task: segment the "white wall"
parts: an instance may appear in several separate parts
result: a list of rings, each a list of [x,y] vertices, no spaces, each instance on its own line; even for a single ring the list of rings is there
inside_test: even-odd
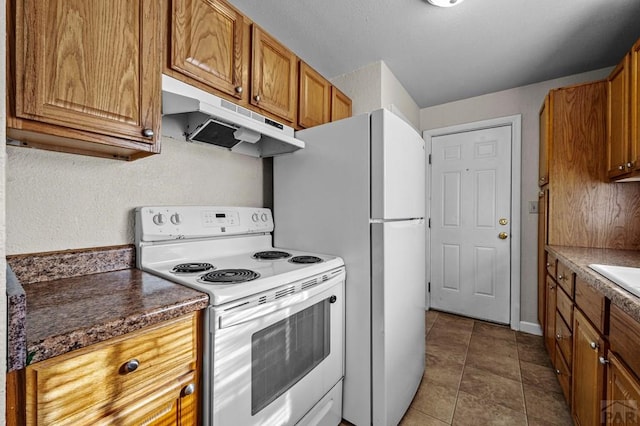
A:
[[[406,120],[415,128],[419,129],[419,108],[413,99],[384,62],[377,61],[354,71],[331,79],[331,83],[351,98],[353,115],[369,112],[381,108],[386,108],[396,113]]]
[[[420,113],[420,129],[425,130],[518,114],[522,114],[522,167],[521,176],[522,180],[521,191],[522,198],[521,209],[522,213],[521,222],[521,321],[537,324],[537,214],[528,214],[528,203],[538,199],[539,110],[547,92],[551,89],[583,82],[598,80],[608,75],[610,68],[608,68],[557,79],[440,105],[422,109]]]
[[[402,117],[411,124],[414,128],[419,129],[420,125],[420,108],[403,86],[384,62],[380,60],[381,66],[381,102],[383,107],[397,113],[396,108],[400,111]]]
[[[187,142],[163,137],[161,154],[129,162],[7,146],[6,188],[7,254],[28,253],[133,243],[134,234],[132,210],[137,206],[148,205],[193,204],[255,206],[259,207],[271,202],[271,160],[264,160],[234,153],[209,145]]]

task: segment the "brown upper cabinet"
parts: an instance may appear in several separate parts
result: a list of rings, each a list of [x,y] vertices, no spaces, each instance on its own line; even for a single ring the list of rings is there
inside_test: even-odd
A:
[[[149,0],[129,1],[102,0],[89,2],[78,0],[11,0],[8,6],[8,23],[9,49],[7,134],[16,144],[54,150],[129,160],[159,152],[161,56],[157,54],[160,48],[160,9],[157,2]]]
[[[550,146],[549,148],[550,137],[549,132],[553,127],[551,121],[552,117],[551,110],[551,94],[548,94],[545,98],[539,114],[539,139],[540,143],[539,150],[539,186],[542,186],[548,183],[549,177],[549,156]]]
[[[291,123],[296,123],[298,79],[298,59],[296,55],[254,24],[252,31],[253,54],[252,63],[251,104],[277,116]]]
[[[329,81],[304,62],[300,60],[299,79],[298,126],[306,128],[311,127],[329,122],[331,119],[331,97],[332,87]]]
[[[351,117],[352,113],[352,100],[343,93],[337,88],[332,86],[331,97],[331,121],[337,121],[346,118]]]
[[[640,135],[639,110],[640,99],[639,95],[640,77],[639,69],[640,59],[640,40],[638,40],[630,51],[614,69],[607,80],[607,176],[613,180],[640,180]]]
[[[170,55],[167,74],[180,78],[174,71],[188,77],[193,81],[186,81],[192,85],[194,80],[201,89],[215,91],[238,100],[246,100],[249,86],[248,78],[250,55],[250,22],[239,12],[226,2],[218,0],[173,0],[171,3],[169,24],[171,37],[169,49]]]

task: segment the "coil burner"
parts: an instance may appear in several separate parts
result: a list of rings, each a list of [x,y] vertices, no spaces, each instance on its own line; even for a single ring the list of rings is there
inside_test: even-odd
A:
[[[235,284],[250,281],[260,277],[260,273],[246,269],[220,269],[206,274],[201,277],[200,280],[207,283],[228,284]]]
[[[201,263],[191,262],[189,263],[184,263],[176,265],[172,270],[173,273],[197,273],[209,271],[214,269],[213,265],[209,263]]]
[[[302,256],[295,256],[290,259],[289,258],[289,262],[297,264],[309,264],[320,263],[324,261],[320,258],[315,256],[304,255]]]

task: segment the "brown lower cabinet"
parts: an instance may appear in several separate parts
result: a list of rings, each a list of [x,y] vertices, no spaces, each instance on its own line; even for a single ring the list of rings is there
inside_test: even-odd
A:
[[[570,407],[574,423],[579,426],[602,425],[640,425],[640,323],[611,301],[579,275],[578,271],[573,270],[562,260],[558,260],[553,253],[546,252],[547,261],[545,303],[545,343],[561,388]],[[561,274],[567,278],[563,287],[558,284],[557,278]],[[565,288],[575,289],[574,298],[565,292]],[[556,273],[556,280],[551,274]]]
[[[573,362],[574,370],[572,385],[573,392],[572,401],[572,414],[575,424],[587,426],[600,424],[600,403],[604,398],[604,388],[605,366],[600,360],[606,353],[606,344],[605,340],[579,309],[574,309],[573,336]]]
[[[198,359],[199,313],[195,312],[190,314],[30,365],[23,370],[11,373],[13,388],[9,392],[7,424],[48,425],[193,425],[199,424],[199,363]]]

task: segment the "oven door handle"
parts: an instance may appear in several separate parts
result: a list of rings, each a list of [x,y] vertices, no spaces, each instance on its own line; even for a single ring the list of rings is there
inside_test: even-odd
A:
[[[337,290],[333,289],[345,280],[344,272],[322,283],[303,291],[269,302],[257,305],[249,306],[241,305],[229,312],[225,312],[216,316],[218,320],[217,328],[222,329],[234,326],[258,319],[294,307],[308,307],[326,298],[342,297],[342,294],[336,294]],[[334,303],[337,299],[333,299],[330,303]],[[285,318],[289,313],[283,315]]]

